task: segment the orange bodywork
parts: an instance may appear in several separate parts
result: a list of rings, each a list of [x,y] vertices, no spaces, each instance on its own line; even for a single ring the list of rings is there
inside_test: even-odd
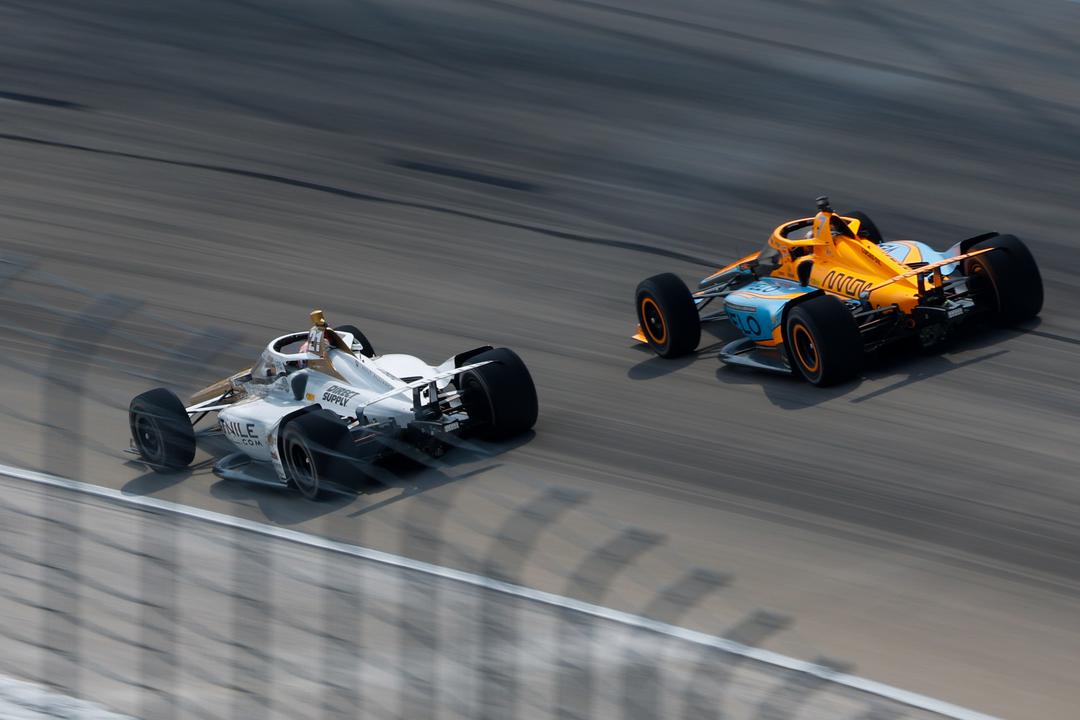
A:
[[[808,284],[841,297],[867,300],[873,307],[897,306],[904,313],[910,313],[920,302],[919,276],[923,275],[923,289],[930,289],[941,281],[940,275],[929,271],[981,253],[983,251],[961,255],[915,269],[894,259],[871,240],[858,236],[859,221],[854,218],[839,217],[850,229],[852,236],[833,232],[831,212],[821,212],[817,216],[785,223],[774,230],[768,244],[779,253],[779,265],[769,275],[798,281],[798,265],[809,260],[813,262]],[[811,228],[808,238],[796,239],[785,236],[793,228]]]
[[[745,263],[749,263],[757,259],[760,253],[759,252],[755,252],[719,269],[705,279],[703,282],[710,280]]]
[[[779,252],[779,265],[768,275],[798,281],[797,267],[804,262],[812,259],[813,265],[808,284],[838,296],[859,299],[869,290],[868,300],[873,307],[896,306],[909,313],[919,302],[918,274],[926,271],[930,266],[913,271],[910,267],[895,260],[872,241],[858,236],[860,221],[855,218],[841,217],[854,237],[833,233],[830,219],[834,213],[822,212],[816,216],[787,222],[777,227],[770,236],[769,245]],[[761,252],[755,252],[715,271],[706,281],[759,258]],[[793,227],[812,229],[808,238],[788,238],[783,231]],[[956,262],[970,256],[964,255],[943,261],[940,265]],[[924,287],[932,287],[932,278],[924,279]],[[635,339],[646,341],[639,328]]]
[[[857,219],[842,218],[852,230],[853,237],[833,233],[830,221],[830,213],[823,212],[814,217],[785,223],[774,230],[768,244],[779,252],[779,265],[768,274],[797,281],[797,266],[808,260],[814,261],[808,284],[840,297],[860,298],[865,291],[902,274],[910,268],[897,262],[873,242],[857,237]],[[914,280],[900,281],[889,287],[881,287],[878,295],[869,297],[873,306],[897,305],[907,313],[918,304],[918,287]],[[793,226],[806,226],[812,222],[810,237],[803,239],[790,239],[783,232]]]
[[[812,261],[808,285],[839,297],[866,301],[874,308],[896,307],[905,314],[911,313],[921,302],[921,292],[932,290],[943,282],[940,268],[989,251],[985,249],[959,255],[915,268],[896,260],[871,240],[858,235],[860,221],[856,218],[843,217],[825,209],[815,216],[786,222],[774,229],[764,250],[750,254],[716,271],[703,280],[704,284],[740,267],[756,267],[756,273],[799,282],[799,265]],[[906,241],[892,241],[911,247],[907,262],[921,262],[922,258],[917,245]],[[778,327],[772,339],[756,341],[761,346],[777,346],[783,341]],[[649,342],[639,324],[633,339],[643,343]],[[707,289],[691,293],[695,298],[708,293]],[[834,218],[840,220],[849,232],[837,227]],[[784,299],[784,295],[768,294],[768,299]]]

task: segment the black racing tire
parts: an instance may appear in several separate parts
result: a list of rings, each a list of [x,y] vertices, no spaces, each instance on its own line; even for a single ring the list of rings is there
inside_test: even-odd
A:
[[[289,484],[297,489],[308,499],[315,500],[325,497],[328,483],[335,477],[341,478],[354,469],[349,452],[349,436],[348,427],[342,419],[329,410],[321,409],[298,416],[288,421],[281,435],[282,461]]]
[[[161,472],[187,467],[195,457],[196,445],[194,430],[184,405],[176,394],[164,388],[155,388],[136,396],[129,405],[129,423],[135,447],[141,457],[154,471]]]
[[[837,298],[827,295],[819,295],[797,304],[788,311],[784,323],[784,339],[791,365],[795,371],[813,385],[824,387],[844,382],[856,376],[862,368],[864,357],[864,344],[856,322],[850,310]]]
[[[375,352],[373,346],[363,332],[358,329],[355,325],[346,324],[333,328],[336,330],[350,333],[362,346],[360,353],[366,357],[371,358],[375,356]]]
[[[636,310],[639,324],[648,344],[659,357],[674,358],[688,354],[696,350],[701,338],[701,324],[699,314],[690,291],[679,277],[671,273],[663,273],[646,279],[639,283],[635,296]]]
[[[883,235],[877,226],[867,214],[857,210],[842,214],[842,217],[858,219],[860,223],[858,235],[866,238],[879,245],[885,242]]]
[[[973,244],[966,252],[988,249],[992,251],[964,261],[964,272],[972,281],[974,292],[990,298],[989,304],[993,321],[998,325],[1008,326],[1017,324],[1037,316],[1042,308],[1044,300],[1043,284],[1037,263],[1026,245],[1018,238],[1012,235],[998,235]]]
[[[505,440],[525,432],[534,426],[538,417],[538,400],[534,383],[526,366],[519,356],[508,348],[495,348],[478,354],[468,359],[468,364],[491,361],[488,365],[464,372],[456,377],[455,384],[461,392],[463,405],[470,419],[469,424],[470,432],[486,440]]]

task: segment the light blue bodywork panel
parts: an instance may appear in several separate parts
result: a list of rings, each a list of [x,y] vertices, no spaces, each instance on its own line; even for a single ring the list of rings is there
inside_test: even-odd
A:
[[[907,265],[914,263],[934,263],[960,253],[957,248],[951,248],[944,252],[938,252],[922,242],[905,240],[882,243],[879,247],[898,262]],[[951,263],[942,267],[941,271],[944,276],[948,276],[957,269],[960,263]]]
[[[762,278],[732,292],[725,297],[724,304],[727,317],[749,340],[764,341],[772,340],[777,329],[782,321],[784,306],[793,299],[816,291],[814,288],[802,285],[797,282],[780,278]]]

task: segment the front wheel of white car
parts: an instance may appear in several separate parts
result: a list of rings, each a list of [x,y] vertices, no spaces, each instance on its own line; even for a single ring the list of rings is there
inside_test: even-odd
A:
[[[304,414],[288,422],[282,434],[282,462],[289,482],[306,497],[313,500],[324,497],[331,478],[335,470],[350,465],[341,450],[345,445],[344,441],[348,439],[348,429],[342,420],[330,411],[320,410]]]
[[[140,394],[131,401],[129,408],[129,423],[135,450],[144,461],[156,472],[162,472],[180,469],[189,465],[195,456],[196,446],[194,431],[183,403],[174,393],[164,388],[156,388]]]
[[[504,440],[532,429],[538,417],[538,401],[534,383],[528,370],[521,358],[508,348],[495,348],[469,358],[469,364],[490,361],[491,363],[458,375],[456,383],[462,394],[462,400],[470,420],[470,428],[480,437],[491,440]]]

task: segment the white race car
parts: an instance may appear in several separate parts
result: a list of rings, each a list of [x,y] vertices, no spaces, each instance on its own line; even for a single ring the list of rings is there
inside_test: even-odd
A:
[[[271,341],[252,367],[198,391],[186,405],[172,392],[161,387],[139,394],[129,405],[132,451],[154,470],[165,471],[186,467],[196,455],[195,424],[209,413],[216,412],[221,433],[240,450],[216,462],[214,473],[226,478],[294,486],[305,496],[313,499],[334,488],[349,487],[371,461],[397,451],[422,452],[437,458],[466,433],[494,441],[527,432],[537,422],[538,402],[533,381],[523,361],[510,349],[485,346],[461,353],[434,367],[409,354],[376,355],[365,335],[353,326],[328,327],[322,311],[313,311],[311,330],[284,335]]]

